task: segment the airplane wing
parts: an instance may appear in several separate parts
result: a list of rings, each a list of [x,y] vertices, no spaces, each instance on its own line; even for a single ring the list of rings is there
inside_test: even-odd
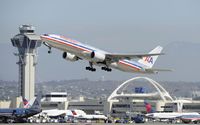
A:
[[[164,55],[164,53],[150,53],[152,54],[148,53],[150,54],[106,54],[106,58],[110,60],[115,60],[128,59],[129,60],[135,58],[141,58],[151,56]]]

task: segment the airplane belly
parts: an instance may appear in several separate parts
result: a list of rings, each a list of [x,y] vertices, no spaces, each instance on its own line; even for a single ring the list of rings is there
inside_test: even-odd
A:
[[[110,66],[111,67],[125,72],[133,72],[130,68],[126,66],[121,64],[118,62],[113,62],[115,63],[111,63]]]
[[[80,53],[80,50],[78,48],[74,48],[74,47],[59,43],[48,41],[47,42],[48,44],[53,47],[61,50],[65,52],[69,52],[75,54]]]
[[[84,54],[84,50],[82,50],[79,48],[71,46],[69,46],[65,44],[52,41],[49,40],[45,42],[50,45],[52,47],[62,50],[62,51],[71,53],[81,58],[83,58],[89,61],[91,61],[91,57],[90,59],[89,56],[84,56],[83,52]]]
[[[118,63],[118,68],[122,70],[122,71],[131,72],[135,72],[136,70],[131,68],[130,66],[122,64],[123,63]]]

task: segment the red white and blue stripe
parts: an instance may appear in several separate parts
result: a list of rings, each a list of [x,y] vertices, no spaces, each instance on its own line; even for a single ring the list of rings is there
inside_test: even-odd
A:
[[[57,36],[59,37],[48,35],[49,36],[44,35],[42,36],[41,37],[51,41],[57,42],[63,44],[70,46],[74,48],[77,48],[83,51],[91,52],[94,51],[94,50],[90,48],[80,44],[79,42],[68,38],[61,37]]]
[[[138,64],[135,64],[137,63],[132,61],[126,60],[120,60],[119,63],[130,67],[136,70],[138,70],[138,71],[143,69],[143,67]]]

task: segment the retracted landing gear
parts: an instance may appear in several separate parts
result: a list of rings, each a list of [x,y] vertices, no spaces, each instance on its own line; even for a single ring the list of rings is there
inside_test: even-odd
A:
[[[96,71],[96,68],[93,68],[93,64],[94,63],[90,62],[89,63],[90,66],[86,67],[86,71],[87,70],[94,72]]]

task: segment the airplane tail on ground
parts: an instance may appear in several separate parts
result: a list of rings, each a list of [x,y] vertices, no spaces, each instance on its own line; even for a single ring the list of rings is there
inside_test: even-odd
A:
[[[71,111],[73,115],[74,116],[78,115],[77,114],[74,110]]]
[[[23,97],[22,99],[23,101],[24,108],[28,108],[28,104],[29,104],[28,100]]]
[[[151,56],[143,57],[142,59],[138,60],[138,62],[148,67],[148,68],[152,68],[159,55],[155,55],[157,56]],[[160,53],[161,53],[161,52],[163,48],[164,47],[158,46],[156,48],[149,52],[149,54]]]
[[[30,108],[33,104],[36,98],[37,97],[34,97],[30,100],[29,101],[25,98],[24,97],[22,98],[23,102],[24,108]]]
[[[37,97],[33,103],[33,104],[30,108],[36,109],[40,109],[41,107],[41,94],[37,95]]]
[[[144,104],[145,104],[146,112],[149,113],[153,113],[154,111],[152,108],[151,104],[145,101]]]
[[[33,98],[29,101],[24,98],[23,99],[24,108],[41,108],[41,94],[37,95],[39,96]]]

